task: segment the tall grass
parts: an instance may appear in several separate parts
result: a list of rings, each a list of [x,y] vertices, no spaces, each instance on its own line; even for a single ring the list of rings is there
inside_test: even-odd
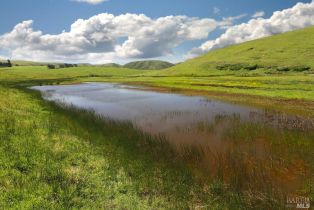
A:
[[[16,90],[1,87],[0,132],[0,162],[0,208],[7,209],[11,208],[18,209],[34,208],[55,209],[83,208],[126,209],[130,208],[137,209],[158,208],[185,209],[194,202],[190,194],[198,190],[188,170],[181,164],[173,159],[168,159],[172,154],[170,149],[163,149],[165,156],[157,159],[154,158],[159,154],[163,144],[158,144],[149,137],[136,129],[129,123],[120,123],[105,119],[101,119],[91,113],[67,107],[58,107],[53,104],[41,101],[36,93],[26,93]]]
[[[217,116],[216,121],[212,124],[203,123],[199,128],[203,132],[217,132],[217,128],[224,128],[218,131],[222,133],[221,139],[223,142],[218,150],[212,147],[209,139],[209,145],[205,146],[190,148],[184,148],[182,155],[192,171],[197,175],[202,182],[213,188],[216,194],[224,194],[223,199],[227,197],[224,193],[232,192],[238,194],[243,206],[254,208],[260,207],[265,209],[284,208],[285,198],[289,195],[295,195],[306,196],[314,200],[314,155],[313,151],[314,147],[314,130],[301,122],[297,129],[291,129],[284,127],[274,127],[261,122],[243,122],[236,116]]]
[[[285,196],[291,193],[313,197],[313,131],[305,132],[295,130],[277,129],[259,124],[244,123],[235,118],[218,117],[213,125],[201,124],[201,130],[208,132],[215,132],[215,127],[222,123],[228,123],[223,132],[223,138],[227,146],[225,150],[215,151],[211,148],[185,147],[178,151],[171,147],[165,138],[148,136],[127,122],[118,122],[98,116],[92,112],[42,101],[38,93],[1,87],[0,132],[1,167],[0,192],[0,208],[56,208],[60,209],[77,208],[125,208],[140,209],[144,208],[189,209],[205,208],[216,209],[226,208],[233,209],[257,209],[284,208]]]

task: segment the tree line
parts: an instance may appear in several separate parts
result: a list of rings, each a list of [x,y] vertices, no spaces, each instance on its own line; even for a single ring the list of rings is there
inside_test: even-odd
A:
[[[67,68],[74,67],[78,67],[78,65],[76,64],[69,64],[66,63],[62,64],[56,64],[58,65],[53,64],[49,64],[47,65],[48,69],[56,69]]]
[[[8,58],[7,62],[0,62],[0,67],[12,67],[12,64],[10,60]]]

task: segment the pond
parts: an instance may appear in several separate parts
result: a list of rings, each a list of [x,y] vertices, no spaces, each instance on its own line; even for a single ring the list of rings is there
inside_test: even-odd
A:
[[[249,106],[235,104],[199,96],[190,96],[171,93],[153,91],[144,87],[107,83],[83,83],[83,84],[48,86],[36,86],[31,88],[40,91],[45,99],[59,103],[93,111],[101,116],[120,121],[128,121],[147,134],[168,141],[178,153],[193,169],[194,173],[221,180],[226,183],[232,184],[237,188],[252,188],[266,192],[276,189],[286,193],[304,189],[304,183],[309,181],[312,177],[314,156],[313,154],[314,122],[312,118],[306,118]],[[268,185],[263,184],[268,181]]]
[[[171,143],[177,146],[189,144],[194,145],[207,145],[220,147],[222,131],[222,127],[227,127],[226,122],[235,119],[242,122],[259,123],[267,124],[273,127],[286,127],[292,129],[310,129],[312,126],[312,121],[295,116],[290,116],[283,113],[273,112],[248,106],[238,105],[217,100],[194,96],[188,96],[170,93],[164,93],[147,90],[143,87],[132,86],[108,83],[85,83],[81,84],[53,86],[37,86],[31,88],[41,91],[45,100],[54,101],[60,103],[94,111],[98,114],[116,120],[129,121],[145,132],[153,135],[164,136]],[[224,121],[224,123],[216,123],[219,122]]]

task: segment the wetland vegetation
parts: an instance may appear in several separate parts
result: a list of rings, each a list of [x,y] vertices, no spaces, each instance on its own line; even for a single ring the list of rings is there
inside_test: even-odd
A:
[[[231,58],[226,58],[225,64],[219,64],[211,59],[221,59],[222,50],[164,70],[137,70],[117,67],[83,66],[72,68],[50,70],[43,66],[16,66],[0,69],[0,208],[23,209],[27,208],[64,209],[89,208],[122,209],[130,208],[139,209],[284,209],[286,196],[293,195],[306,196],[314,200],[314,141],[313,121],[314,117],[314,81],[313,64],[311,60],[301,61],[299,57],[294,62],[290,58],[293,54],[287,43],[287,53],[278,53],[276,66],[303,66],[310,67],[299,71],[283,71],[278,68],[263,68],[267,66],[275,66],[271,59],[257,59],[253,62],[261,68],[253,69],[217,69],[217,65],[248,63],[245,56],[233,58],[232,50],[239,55],[238,50],[253,48],[250,52],[255,55],[262,43],[274,44],[279,37],[288,40],[300,35],[307,36],[313,33],[313,28],[311,28],[224,49]],[[126,121],[110,119],[93,111],[55,102],[42,100],[40,93],[28,88],[32,86],[74,84],[83,82],[105,82],[141,85],[141,87],[127,87],[139,91],[154,91],[189,95],[201,97],[207,105],[206,100],[220,100],[235,106],[249,106],[262,111],[249,113],[249,118],[263,119],[256,121],[246,121],[237,114],[215,113],[211,121],[201,120],[192,125],[192,130],[205,134],[208,146],[186,145],[174,146],[166,135],[153,135],[130,120]],[[181,110],[168,110],[162,120],[176,119],[189,114]],[[191,127],[178,127],[178,131],[184,135],[191,133]],[[304,56],[313,55],[313,51],[305,47]],[[289,61],[283,65],[284,56]]]

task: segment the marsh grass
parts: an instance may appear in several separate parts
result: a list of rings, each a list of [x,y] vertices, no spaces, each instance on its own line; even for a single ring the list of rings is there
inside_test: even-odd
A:
[[[285,199],[287,195],[300,195],[314,198],[314,190],[313,180],[314,170],[313,166],[314,158],[313,150],[314,146],[314,130],[309,130],[306,123],[304,128],[297,126],[300,129],[291,129],[283,127],[274,127],[268,124],[260,122],[255,123],[242,121],[236,116],[217,116],[214,123],[207,125],[210,132],[222,123],[225,125],[222,131],[222,141],[224,141],[224,149],[220,149],[216,151],[210,146],[206,147],[202,146],[184,150],[184,157],[193,171],[203,183],[214,188],[214,194],[222,194],[232,192],[239,192],[237,200],[244,206],[252,208],[260,208],[269,209],[284,208]],[[202,130],[207,130],[203,125]]]
[[[130,122],[119,122],[104,118],[92,112],[42,101],[38,93],[1,87],[1,98],[0,157],[1,163],[0,200],[1,208],[45,208],[49,209],[90,208],[124,208],[141,209],[145,208],[186,209],[208,208],[213,209],[227,208],[232,209],[256,209],[283,208],[286,190],[279,182],[290,183],[278,175],[283,171],[283,177],[297,168],[289,168],[295,159],[296,154],[307,166],[314,159],[311,155],[312,142],[308,142],[306,147],[294,139],[293,135],[299,134],[276,133],[288,137],[278,142],[272,132],[267,132],[265,141],[273,142],[269,156],[258,158],[253,150],[242,150],[232,146],[222,154],[208,148],[184,147],[179,154],[163,137],[152,137],[137,129]],[[244,135],[252,138],[242,142],[255,146],[254,141],[262,135],[256,131],[259,125],[249,126],[244,124],[236,119],[229,119],[223,116],[218,116],[215,123],[221,123],[228,119],[233,127],[226,134],[226,139],[230,144],[238,144]],[[313,196],[313,182],[308,175],[314,170],[307,167],[299,193]],[[299,140],[306,142],[312,136],[304,135],[305,137]],[[206,125],[201,126],[207,131],[212,131],[213,124],[206,130]],[[287,148],[283,152],[282,147]]]
[[[223,151],[216,151],[211,148],[183,147],[180,153],[173,149],[163,136],[150,136],[140,131],[129,122],[118,122],[98,116],[91,112],[43,101],[38,93],[26,90],[25,87],[35,85],[48,85],[93,80],[88,75],[96,69],[74,72],[44,72],[40,69],[17,69],[1,75],[0,108],[0,208],[9,209],[41,208],[50,209],[100,208],[107,209],[224,209],[284,209],[285,197],[288,193],[310,196],[313,201],[313,161],[313,130],[307,128],[297,122],[296,129],[276,128],[260,123],[244,123],[235,116],[231,119],[226,116],[217,116],[214,124],[199,123],[198,129],[204,132],[216,132],[218,127],[227,146]],[[185,77],[154,78],[154,82],[148,84],[157,84],[162,86],[186,88],[192,79],[204,82],[208,77],[201,78],[195,77],[185,81]],[[120,72],[109,72],[101,70],[96,78],[100,80],[124,81],[131,78]],[[260,78],[248,78],[246,82],[256,85]],[[268,86],[277,82],[278,78],[272,79],[264,78]],[[181,112],[172,112],[169,117],[181,116]],[[224,81],[235,84],[236,76]],[[221,82],[222,78],[207,82]],[[312,107],[301,106],[311,112]],[[135,71],[130,73],[132,77],[139,73]],[[311,86],[311,79],[305,80]],[[200,89],[199,85],[192,88]],[[132,80],[139,80],[136,76]],[[142,77],[149,82],[149,78]],[[227,122],[227,126],[220,126]]]
[[[160,143],[136,129],[129,123],[121,123],[102,118],[90,112],[76,109],[72,107],[58,107],[51,103],[41,101],[38,94],[31,92],[26,93],[16,90],[1,87],[0,132],[0,159],[1,163],[0,200],[0,206],[5,209],[14,208],[22,209],[31,208],[60,209],[83,208],[102,208],[109,209],[116,208],[120,209],[131,208],[139,209],[156,208],[166,208],[181,209],[188,208],[193,199],[190,194],[198,189],[187,169],[173,158],[173,153],[164,143]],[[164,155],[159,157],[162,150]]]

